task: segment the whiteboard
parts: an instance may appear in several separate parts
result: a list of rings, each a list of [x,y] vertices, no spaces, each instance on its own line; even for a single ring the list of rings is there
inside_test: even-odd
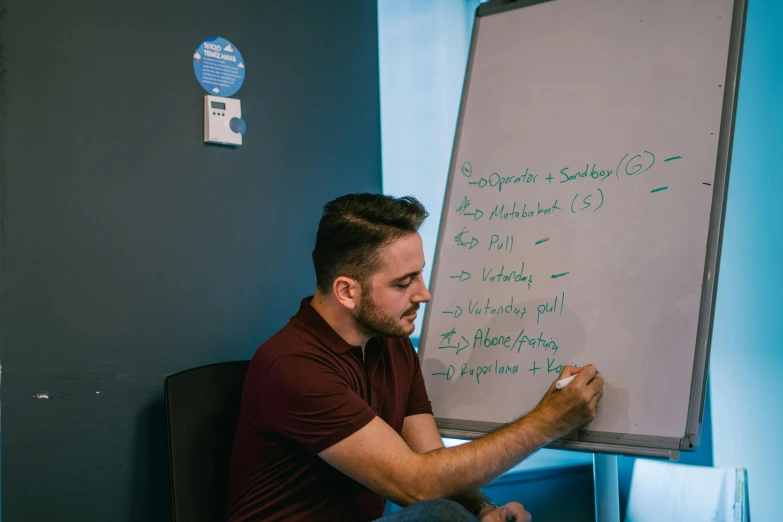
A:
[[[563,365],[595,364],[606,383],[597,418],[589,426],[549,446],[578,450],[671,457],[698,446],[730,154],[745,9],[744,0],[542,0],[523,2],[490,2],[477,10],[431,281],[432,299],[426,310],[419,352],[426,383],[441,434],[472,439],[514,420],[534,408]]]

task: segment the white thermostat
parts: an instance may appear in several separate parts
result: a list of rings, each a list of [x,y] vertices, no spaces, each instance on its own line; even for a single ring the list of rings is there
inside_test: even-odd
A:
[[[242,145],[242,141],[245,130],[245,123],[242,117],[240,100],[238,99],[207,95],[204,99],[204,142],[216,144],[237,146]]]

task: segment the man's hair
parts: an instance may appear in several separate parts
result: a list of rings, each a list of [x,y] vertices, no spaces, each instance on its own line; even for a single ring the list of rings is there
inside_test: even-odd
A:
[[[326,204],[320,221],[312,257],[315,270],[317,286],[320,291],[328,294],[335,279],[341,275],[355,279],[363,284],[380,268],[381,261],[379,253],[380,248],[393,242],[412,232],[416,232],[428,215],[426,209],[416,198],[409,196],[397,198],[381,194],[358,193],[342,196]]]

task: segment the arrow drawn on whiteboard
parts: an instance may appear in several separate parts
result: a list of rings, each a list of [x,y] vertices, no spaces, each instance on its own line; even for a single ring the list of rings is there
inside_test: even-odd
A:
[[[452,314],[456,318],[460,317],[462,313],[462,309],[458,305],[454,311],[444,311],[441,313],[446,314]]]
[[[469,341],[464,337],[466,336],[461,336],[464,343],[464,345],[459,342],[455,345],[441,346],[439,346],[439,349],[455,349],[456,351],[455,355],[458,354],[469,346]]]
[[[482,210],[476,209],[475,211],[471,213],[467,213],[467,212],[463,213],[464,216],[474,216],[474,221],[477,221],[482,218],[484,214]]]
[[[462,231],[454,237],[455,241],[457,245],[463,247],[467,246],[469,250],[474,248],[479,242],[474,236],[468,241],[464,239],[465,234],[469,234],[470,232],[467,227],[463,227]]]
[[[446,372],[441,372],[433,373],[430,375],[437,376],[442,375],[446,377],[446,380],[451,380],[454,375],[455,371],[454,365],[450,365]]]

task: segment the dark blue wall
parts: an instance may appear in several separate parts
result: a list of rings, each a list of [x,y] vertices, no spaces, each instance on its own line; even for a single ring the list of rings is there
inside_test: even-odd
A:
[[[249,357],[257,346],[287,320],[314,285],[310,256],[322,204],[347,192],[381,190],[377,23],[375,1],[189,1],[7,0],[0,21],[3,49],[0,71],[1,131],[0,356],[2,363],[2,514],[5,520],[155,521],[168,519],[168,488],[162,386],[165,375],[207,363]],[[200,42],[209,36],[224,36],[240,49],[248,67],[245,84],[238,94],[249,129],[239,150],[203,145],[203,93],[193,74],[191,56]]]

